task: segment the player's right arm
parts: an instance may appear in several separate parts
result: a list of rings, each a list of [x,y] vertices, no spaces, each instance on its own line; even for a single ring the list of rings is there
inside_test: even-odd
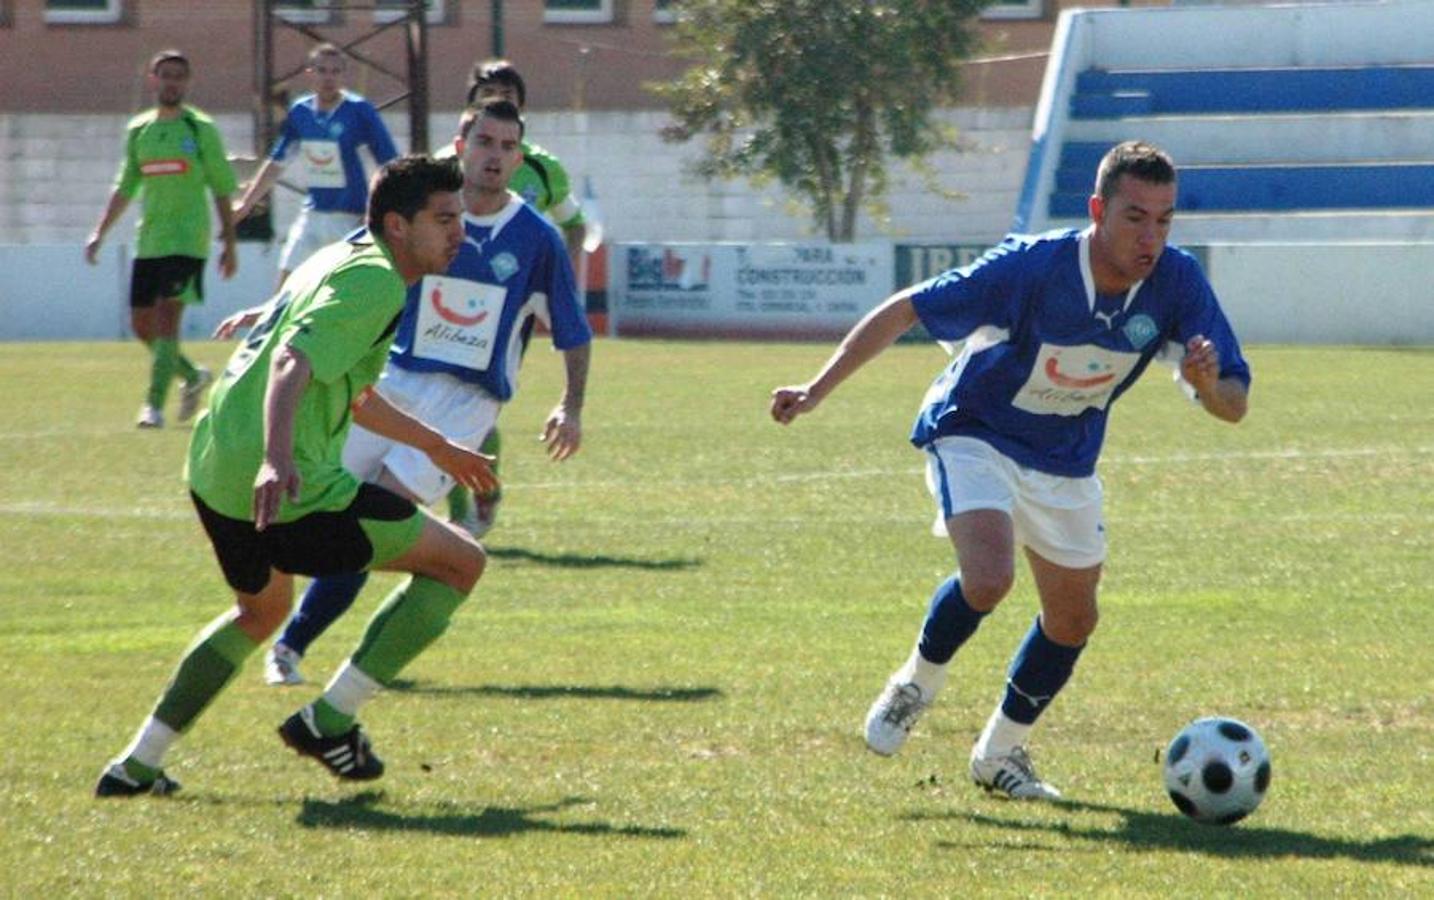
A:
[[[130,202],[130,197],[123,193],[117,186],[111,194],[104,212],[99,222],[87,239],[85,247],[85,256],[88,263],[94,266],[98,261],[98,252],[104,237],[110,228],[124,213]]]
[[[353,422],[379,435],[414,447],[424,452],[441,469],[461,484],[475,491],[486,493],[497,491],[499,484],[491,469],[493,459],[450,441],[446,436],[394,406],[370,387],[359,395],[352,404]]]
[[[300,399],[313,374],[309,359],[298,349],[285,344],[278,347],[272,356],[264,402],[264,453],[254,484],[254,513],[256,530],[263,530],[278,514],[283,497],[298,499],[301,483],[293,455],[294,422]]]
[[[844,380],[887,348],[916,323],[918,318],[910,297],[910,290],[893,295],[869,313],[850,330],[815,378],[807,383],[776,388],[772,393],[771,415],[779,424],[788,424],[801,414],[811,411]]]

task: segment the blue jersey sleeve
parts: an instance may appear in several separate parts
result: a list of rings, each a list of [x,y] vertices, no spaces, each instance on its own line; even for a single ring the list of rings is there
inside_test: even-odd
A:
[[[1183,292],[1184,299],[1175,326],[1174,340],[1183,347],[1190,338],[1202,335],[1213,343],[1219,355],[1221,379],[1236,378],[1248,387],[1251,380],[1251,373],[1233,329],[1223,312],[1209,283],[1192,258],[1186,273],[1186,288]]]
[[[1008,329],[1014,320],[1025,270],[1024,257],[1029,253],[1029,244],[1013,235],[967,266],[949,270],[912,288],[910,299],[921,323],[932,336],[939,340],[960,341],[984,325]]]
[[[539,282],[547,295],[553,344],[561,351],[591,343],[592,333],[578,296],[573,270],[564,244],[557,230],[549,229],[544,233],[550,246],[549,252],[545,254],[545,271],[540,274]]]
[[[295,112],[298,106],[291,107],[280,128],[280,133],[271,150],[269,157],[277,162],[283,162],[293,151],[295,144],[301,140],[295,121]]]
[[[366,130],[366,142],[379,166],[398,156],[398,152],[388,129],[374,106],[365,101],[363,107]]]

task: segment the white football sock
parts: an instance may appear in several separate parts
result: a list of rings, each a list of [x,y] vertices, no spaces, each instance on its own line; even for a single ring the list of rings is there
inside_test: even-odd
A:
[[[350,661],[345,661],[325,688],[323,699],[335,709],[347,716],[356,716],[359,707],[378,693],[383,688],[380,683],[360,670]]]
[[[983,759],[1007,755],[1017,747],[1024,746],[1034,723],[1028,724],[1018,723],[1006,716],[998,705],[988,721],[974,748],[974,755]]]
[[[117,758],[121,761],[131,759],[145,766],[155,769],[161,769],[164,755],[179,737],[179,733],[164,723],[151,716],[144,721],[131,743]]]
[[[925,659],[917,648],[913,647],[910,657],[894,676],[894,680],[898,683],[914,682],[920,689],[926,702],[931,702],[944,686],[948,672],[949,664],[938,664]]]

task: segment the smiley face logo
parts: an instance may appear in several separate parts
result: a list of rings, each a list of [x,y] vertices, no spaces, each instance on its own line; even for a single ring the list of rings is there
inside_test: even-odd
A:
[[[304,150],[304,154],[309,163],[314,166],[320,168],[326,168],[334,163],[337,157],[336,152],[323,153],[315,151],[306,147]]]
[[[1116,377],[1113,367],[1096,359],[1086,361],[1084,374],[1073,374],[1060,370],[1060,354],[1057,350],[1046,360],[1044,368],[1045,374],[1052,384],[1062,388],[1082,390],[1089,390],[1112,382]]]
[[[465,309],[461,310],[451,308],[445,305],[441,288],[435,285],[430,292],[429,300],[433,308],[441,318],[450,323],[460,327],[468,327],[476,325],[484,321],[488,316],[488,311],[479,308],[480,304],[476,298],[469,298],[464,304]]]

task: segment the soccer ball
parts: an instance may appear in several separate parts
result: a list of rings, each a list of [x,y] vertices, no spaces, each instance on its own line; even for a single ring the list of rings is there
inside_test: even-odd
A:
[[[1166,751],[1163,768],[1164,780],[1170,798],[1182,813],[1202,823],[1228,825],[1245,818],[1259,806],[1268,789],[1272,770],[1268,752],[1261,738],[1249,725],[1232,718],[1210,717],[1195,720],[1183,728],[1174,738]]]

